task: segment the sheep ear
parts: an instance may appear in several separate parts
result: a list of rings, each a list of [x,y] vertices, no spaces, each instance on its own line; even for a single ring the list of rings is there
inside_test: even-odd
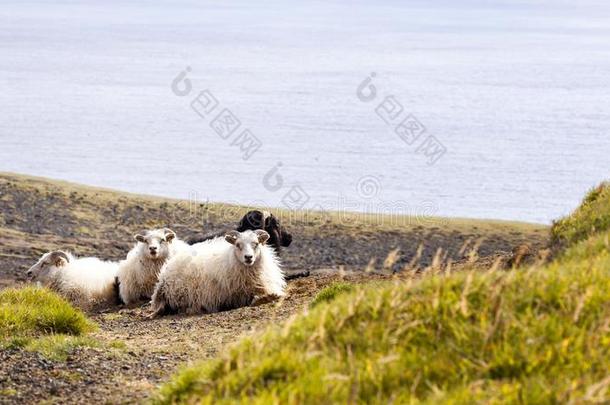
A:
[[[140,234],[136,234],[134,237],[135,240],[139,242],[145,243],[145,238],[144,236]]]
[[[167,242],[171,242],[176,236],[175,232],[168,228],[164,228],[165,238]]]
[[[269,233],[263,230],[256,230],[255,233],[257,234],[259,243],[260,243],[264,244],[270,237]]]
[[[225,236],[225,240],[229,243],[234,245],[236,242],[239,236],[239,232],[235,231],[229,231]]]
[[[70,262],[68,255],[65,252],[61,251],[56,251],[51,253],[49,260],[57,267],[61,267]]]

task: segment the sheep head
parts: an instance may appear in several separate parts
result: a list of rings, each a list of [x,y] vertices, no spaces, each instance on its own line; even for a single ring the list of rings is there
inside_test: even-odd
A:
[[[140,251],[143,256],[152,260],[164,260],[168,258],[170,252],[169,250],[169,246],[176,237],[175,232],[168,228],[151,230],[135,235],[134,238],[138,243]]]
[[[63,267],[70,262],[70,257],[66,252],[60,251],[53,251],[45,254],[40,258],[38,262],[29,269],[26,274],[31,281],[38,281],[44,283],[53,272]]]
[[[261,253],[261,246],[266,243],[270,236],[266,231],[262,230],[251,231],[251,229],[243,232],[233,231],[228,232],[225,236],[225,240],[234,246],[234,253],[238,261],[247,266],[253,266],[260,257]]]

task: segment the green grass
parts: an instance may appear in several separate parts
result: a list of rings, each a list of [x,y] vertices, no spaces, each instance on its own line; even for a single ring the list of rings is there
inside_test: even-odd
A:
[[[310,307],[313,308],[319,305],[319,304],[329,302],[335,299],[336,297],[345,293],[351,292],[356,288],[353,284],[342,282],[338,282],[332,284],[325,288],[321,290],[311,302]]]
[[[26,350],[39,352],[52,359],[64,359],[71,350],[78,346],[95,346],[96,342],[84,335],[96,328],[95,324],[86,318],[84,314],[58,295],[46,289],[33,287],[16,289],[7,289],[0,291],[0,348],[22,348]]]
[[[610,229],[591,236],[587,239],[572,246],[565,250],[561,255],[561,260],[578,260],[576,259],[586,260],[594,258],[603,253],[610,253]]]
[[[483,403],[610,403],[610,255],[608,247],[609,230],[604,231],[606,188],[588,197],[581,208],[554,230],[570,247],[558,260],[545,266],[506,271],[470,272],[428,276],[417,280],[354,287],[354,291],[340,293],[332,288],[323,294],[314,308],[283,325],[272,327],[264,333],[244,339],[217,358],[185,368],[162,387],[154,398],[157,403],[251,403],[255,404],[344,403],[447,403],[460,404]]]
[[[551,229],[552,242],[562,247],[571,246],[576,243],[586,239],[595,233],[610,229],[610,182],[604,182],[589,192],[585,197],[581,205],[570,215],[555,222]]]
[[[546,403],[584,400],[586,396],[610,400],[607,392],[600,390],[609,386],[610,354],[610,257],[606,254],[591,263],[555,264],[544,270],[457,274],[447,277],[432,277],[410,285],[402,282],[379,288],[359,288],[355,293],[338,297],[331,305],[320,305],[310,313],[281,328],[273,328],[264,335],[244,340],[218,359],[188,369],[180,373],[160,390],[158,403],[187,402],[196,398],[203,403],[230,403],[236,401],[252,403],[389,403],[452,401],[456,403],[471,403],[486,400],[504,402]],[[603,382],[599,392],[594,386]]]
[[[18,391],[17,391],[13,389],[0,389],[0,397],[7,397],[14,396],[18,394]]]
[[[79,335],[92,330],[93,325],[84,314],[58,295],[45,288],[28,287],[17,289],[7,289],[0,291],[0,338],[8,338],[16,335],[23,336],[32,336],[55,333],[74,335]]]
[[[47,358],[58,361],[64,361],[77,347],[99,347],[101,346],[99,342],[92,338],[84,336],[73,336],[60,334],[58,335],[49,335],[30,340],[24,345],[24,349],[28,351],[32,351],[40,353]]]

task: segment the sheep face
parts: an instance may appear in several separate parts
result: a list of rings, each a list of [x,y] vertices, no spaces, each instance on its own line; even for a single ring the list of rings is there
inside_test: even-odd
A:
[[[253,266],[260,257],[261,253],[261,246],[269,239],[269,235],[265,230],[248,231],[240,232],[232,231],[225,235],[225,240],[233,245],[234,245],[234,254],[238,261],[246,266]]]
[[[143,234],[138,234],[134,236],[143,257],[153,260],[165,260],[168,258],[170,251],[169,246],[177,235],[174,232],[167,228],[163,229],[148,231]]]
[[[70,260],[69,256],[64,251],[53,251],[43,255],[40,260],[27,271],[28,278],[33,282],[43,283],[47,281],[50,275],[67,264]]]

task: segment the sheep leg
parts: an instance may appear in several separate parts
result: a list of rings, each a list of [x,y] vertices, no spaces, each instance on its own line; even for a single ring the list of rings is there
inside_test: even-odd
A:
[[[265,295],[261,295],[255,296],[251,302],[250,306],[257,306],[272,302],[277,300],[280,299],[280,296],[276,294],[267,294]]]
[[[147,319],[151,320],[159,317],[167,313],[168,307],[167,303],[162,300],[159,300],[159,297],[155,295],[151,303],[151,308],[153,312],[146,316],[146,320]]]
[[[145,317],[146,319],[151,320],[155,319],[165,314],[166,312],[166,308],[165,306],[161,306],[156,309],[156,310],[149,314]]]

